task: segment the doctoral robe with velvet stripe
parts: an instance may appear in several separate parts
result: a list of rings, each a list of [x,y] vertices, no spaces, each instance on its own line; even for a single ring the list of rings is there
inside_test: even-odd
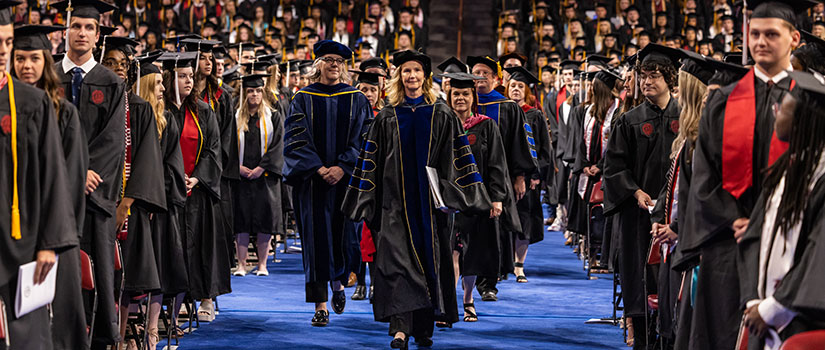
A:
[[[291,185],[296,221],[302,240],[302,253],[306,283],[344,280],[347,276],[346,269],[348,257],[346,243],[356,238],[355,224],[348,221],[341,209],[341,204],[361,147],[366,120],[372,116],[371,107],[366,97],[358,90],[346,84],[326,85],[314,83],[297,92],[292,100],[284,128],[284,176],[287,184]],[[336,185],[329,185],[316,171],[323,166],[327,168],[338,166],[344,171],[344,175]]]
[[[433,309],[437,320],[453,323],[458,321],[452,254],[451,235],[447,223],[447,216],[436,208],[430,193],[425,167],[433,167],[438,173],[440,190],[447,207],[470,213],[489,211],[491,205],[466,137],[458,119],[449,107],[441,101],[431,104],[418,100],[407,99],[402,105],[385,107],[374,120],[348,189],[343,209],[354,222],[364,220],[371,230],[376,249],[374,260],[374,316],[377,321],[388,322],[391,316],[428,308]]]

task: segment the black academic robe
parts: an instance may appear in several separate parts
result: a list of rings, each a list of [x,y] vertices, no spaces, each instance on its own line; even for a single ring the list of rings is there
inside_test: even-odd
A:
[[[526,125],[531,129],[528,140],[535,149],[538,167],[536,171],[525,177],[526,187],[525,195],[517,203],[517,209],[522,229],[516,233],[516,239],[528,241],[532,244],[542,241],[544,237],[544,212],[541,201],[541,195],[542,185],[540,184],[534,189],[530,189],[530,180],[536,180],[545,181],[553,166],[552,161],[554,151],[550,143],[550,136],[544,114],[536,108],[531,108],[525,112]]]
[[[694,155],[693,172],[687,206],[681,221],[685,225],[680,231],[680,248],[685,253],[700,253],[701,257],[697,286],[697,292],[691,329],[691,349],[698,349],[723,344],[728,347],[735,346],[741,315],[738,305],[739,299],[735,249],[736,245],[731,225],[739,217],[749,217],[762,190],[763,174],[762,170],[768,166],[774,122],[772,103],[779,102],[789,88],[791,79],[786,77],[772,88],[758,78],[753,78],[755,101],[755,117],[753,157],[752,166],[752,184],[738,199],[725,189],[722,175],[723,139],[727,103],[737,83],[723,87],[709,97],[700,122],[699,135]]]
[[[178,26],[181,30],[181,32],[188,33],[201,33],[203,26],[206,22],[208,16],[215,14],[215,8],[205,4],[200,7],[190,6],[184,9],[180,8],[178,19]]]
[[[160,142],[163,161],[164,187],[166,195],[167,212],[155,214],[152,223],[152,229],[155,252],[162,293],[172,295],[187,291],[189,287],[189,279],[185,256],[186,252],[181,224],[183,209],[187,199],[186,192],[184,168],[180,144],[181,129],[178,119],[167,109],[164,114],[167,124],[162,133]]]
[[[79,246],[67,250],[59,255],[60,262],[58,266],[56,283],[60,288],[61,292],[55,294],[55,298],[52,303],[52,333],[53,345],[55,349],[85,349],[89,347],[86,331],[86,318],[83,301],[81,283],[82,276],[80,263]],[[74,209],[76,226],[79,240],[82,231],[86,200],[85,193],[86,170],[88,169],[88,151],[76,107],[62,97],[59,102],[59,111],[57,123],[60,132],[67,171],[67,182],[72,205]]]
[[[186,264],[188,269],[190,294],[193,299],[206,299],[231,292],[230,281],[230,260],[227,255],[229,251],[223,231],[220,201],[221,197],[221,175],[222,171],[220,156],[221,142],[217,119],[210,106],[201,101],[197,101],[197,119],[193,121],[184,110],[180,110],[173,106],[166,106],[175,116],[177,124],[181,126],[181,139],[189,132],[188,128],[194,126],[198,133],[197,142],[199,146],[197,150],[188,150],[181,145],[182,156],[185,161],[189,157],[197,156],[193,172],[187,175],[198,179],[198,183],[191,191],[186,200],[181,217],[181,229],[183,233]]]
[[[345,214],[340,209],[349,180],[356,163],[365,128],[365,121],[371,117],[372,113],[368,100],[360,91],[346,84],[326,85],[314,83],[297,92],[292,100],[284,129],[284,176],[287,184],[292,186],[293,203],[298,230],[301,235],[303,260],[306,283],[322,283],[335,280],[346,281],[347,275],[345,269],[347,262],[346,244],[355,234],[355,224],[347,221]],[[321,167],[339,166],[346,173],[336,185],[330,186],[316,171]]]
[[[801,225],[791,268],[776,287],[773,296],[779,304],[797,313],[791,322],[778,335],[784,341],[792,335],[807,331],[825,329],[825,296],[822,292],[825,287],[822,271],[822,267],[825,262],[825,247],[822,243],[825,238],[825,220],[822,215],[825,204],[825,178],[821,177],[817,179],[811,179],[815,186],[804,201],[805,205],[801,219]],[[738,306],[740,310],[744,310],[747,301],[760,299],[758,291],[765,286],[759,286],[760,262],[760,246],[763,235],[782,235],[781,229],[774,232],[765,232],[764,228],[767,208],[766,203],[773,191],[765,188],[752,211],[748,228],[736,250],[740,295]],[[765,341],[750,334],[748,341],[748,349],[763,349]]]
[[[677,295],[676,312],[674,323],[675,331],[675,349],[688,349],[690,336],[690,329],[692,321],[693,307],[690,299],[693,283],[693,268],[699,264],[699,254],[695,252],[691,254],[684,253],[681,244],[677,244],[670,258],[670,269],[681,272],[682,280],[680,288],[681,296]],[[686,212],[692,174],[693,162],[694,143],[688,140],[681,151],[678,184],[678,198],[682,198],[677,205],[676,228],[675,233],[685,232],[683,220],[679,222],[678,218]],[[671,229],[675,228],[671,224]]]
[[[124,273],[124,291],[140,293],[159,290],[161,286],[157,267],[150,215],[167,211],[165,193],[162,189],[164,184],[161,149],[153,109],[149,103],[130,91],[128,98],[129,108],[128,120],[130,125],[131,145],[131,160],[130,175],[125,185],[124,196],[135,200],[130,209],[130,214],[126,223],[128,231],[126,239],[121,241]]]
[[[239,153],[239,160],[241,164],[251,170],[260,167],[266,171],[257,179],[241,178],[236,184],[233,198],[235,211],[234,228],[236,233],[266,234],[281,233],[283,223],[281,203],[281,183],[283,163],[283,129],[280,113],[269,108],[260,118],[257,114],[247,120],[247,131],[238,130],[239,136],[243,134],[243,147]]]
[[[28,349],[51,348],[52,340],[49,311],[44,306],[18,319],[14,314],[15,299],[19,266],[34,261],[38,250],[53,250],[59,254],[78,245],[78,235],[72,195],[68,190],[67,171],[61,138],[52,102],[43,91],[12,78],[0,91],[0,153],[0,183],[4,189],[0,193],[0,283],[0,297],[5,305],[11,349]],[[16,110],[17,183],[20,219],[20,239],[15,239],[11,228],[14,169],[12,154],[10,92],[9,85],[13,85]],[[0,349],[7,349],[5,342],[0,342]]]
[[[569,174],[562,160],[563,153],[567,138],[567,123],[565,119],[555,107],[555,102],[549,102],[552,96],[556,95],[556,91],[551,91],[545,102],[545,111],[550,111],[546,114],[551,137],[551,146],[555,152],[552,154],[553,162],[548,177],[545,179],[546,183],[545,190],[547,194],[549,204],[554,206],[560,204],[566,203],[567,198],[566,193],[567,186],[566,185]]]
[[[575,186],[572,192],[575,200],[569,202],[578,206],[570,210],[577,213],[572,220],[575,224],[574,227],[580,227],[583,229],[582,234],[587,234],[593,244],[590,248],[595,249],[602,241],[604,230],[593,230],[594,219],[600,222],[604,219],[601,215],[597,217],[590,212],[590,198],[595,185],[602,179],[601,173],[604,167],[603,148],[604,143],[603,136],[603,123],[593,119],[593,125],[589,128],[582,123],[582,135],[577,137],[578,141],[576,155],[576,159],[572,164],[572,172],[576,181],[570,183]],[[589,176],[583,173],[583,168],[591,166],[595,166],[600,169],[600,173],[595,176]],[[585,191],[582,198],[578,191],[578,179],[582,177],[586,177]],[[586,143],[585,134],[590,138],[589,148]]]
[[[625,308],[624,314],[631,317],[644,316],[646,311],[646,300],[650,290],[654,290],[655,275],[647,274],[647,258],[651,238],[650,234],[651,222],[648,210],[639,208],[633,193],[640,189],[649,195],[656,197],[664,184],[669,165],[669,157],[672,143],[678,132],[680,108],[676,99],[672,97],[664,110],[648,101],[624,114],[613,128],[605,155],[603,174],[605,185],[604,212],[606,216],[613,214],[619,214],[618,228],[620,232],[616,240],[621,251],[620,268],[622,279],[622,292]]]
[[[499,271],[500,261],[499,232],[501,228],[497,219],[489,218],[489,212],[467,213],[457,213],[455,220],[456,229],[459,233],[459,240],[462,246],[461,274],[467,276],[495,276]],[[514,204],[513,190],[506,163],[504,148],[498,128],[492,119],[482,117],[481,120],[466,129],[467,138],[475,161],[491,202],[501,202],[503,207],[508,207]],[[501,215],[516,215],[515,209]]]
[[[124,148],[125,110],[125,99],[124,86],[120,78],[111,71],[97,63],[84,77],[80,92],[78,112],[89,150],[89,169],[97,173],[103,180],[94,192],[87,196],[86,214],[80,248],[89,254],[94,263],[95,273],[95,285],[99,296],[114,296],[115,280],[114,261],[111,257],[115,256],[116,226],[115,215],[117,202],[121,195]],[[100,299],[96,313],[93,343],[112,344],[118,341],[120,337],[115,303]],[[61,88],[68,100],[72,101],[71,90],[72,73],[59,74],[62,83]],[[63,73],[62,62],[56,62],[55,70]],[[91,301],[87,306],[87,314],[91,312]]]
[[[574,171],[576,160],[580,155],[583,142],[584,128],[583,129],[584,117],[587,105],[577,105],[571,109],[568,117],[566,145],[564,147],[562,159],[569,164],[567,166],[569,176],[563,180],[567,182],[567,199],[568,219],[567,230],[573,232],[584,235],[587,231],[587,224],[588,220],[586,208],[587,204],[578,193],[578,178],[581,173],[581,169]]]
[[[458,321],[451,241],[446,215],[434,207],[425,167],[433,167],[438,174],[440,191],[446,206],[467,213],[484,213],[490,210],[490,201],[479,173],[467,138],[457,117],[447,105],[439,101],[434,104],[425,103],[422,96],[416,100],[406,99],[402,105],[385,107],[374,120],[345,197],[343,209],[354,221],[364,220],[372,232],[376,250],[374,261],[374,316],[376,321],[387,322],[393,316],[423,309],[433,310],[436,320],[453,323]]]

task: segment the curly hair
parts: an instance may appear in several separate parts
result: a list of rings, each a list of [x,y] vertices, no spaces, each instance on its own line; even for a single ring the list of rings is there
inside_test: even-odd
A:
[[[668,87],[668,89],[673,90],[677,86],[678,72],[677,68],[670,64],[663,64],[656,62],[648,62],[640,65],[638,71],[657,71],[661,73]]]

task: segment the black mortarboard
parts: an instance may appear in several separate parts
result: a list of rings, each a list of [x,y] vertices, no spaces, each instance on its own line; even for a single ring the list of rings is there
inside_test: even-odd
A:
[[[676,67],[679,67],[679,61],[684,55],[682,51],[661,45],[650,43],[638,53],[638,58],[642,64],[651,63],[655,63],[665,65],[670,64]]]
[[[411,39],[413,35],[413,33],[411,31],[407,30],[401,30],[396,34],[400,37],[401,35],[405,35],[409,37]]]
[[[282,55],[279,53],[275,53],[273,54],[269,54],[261,55],[256,57],[256,61],[263,62],[268,62],[272,64],[274,64],[278,62],[282,59]]]
[[[517,30],[517,26],[515,24],[507,22],[506,22],[501,25],[501,27],[502,29],[506,28],[510,28],[514,30],[514,31]]]
[[[228,54],[226,47],[222,46],[217,46],[213,47],[212,51],[215,58],[218,59],[222,59],[229,55]]]
[[[687,31],[691,30],[695,32],[697,31],[697,28],[693,26],[685,26],[684,30]]]
[[[825,52],[825,40],[822,39],[816,36],[811,33],[804,30],[800,30],[800,32],[805,41],[807,45],[815,45],[820,52]],[[17,39],[17,35],[15,32],[15,42]],[[822,56],[825,57],[825,54]]]
[[[413,9],[410,7],[403,7],[399,10],[399,14],[402,13],[410,13],[410,14],[414,13]]]
[[[53,54],[52,57],[54,62],[58,62],[62,61],[65,55],[65,52],[61,53]]]
[[[749,69],[736,63],[729,63],[708,58],[706,58],[706,63],[715,70],[715,74],[708,80],[708,85],[715,84],[724,86],[739,80],[746,74],[748,73]],[[740,60],[737,62],[741,62],[741,58]]]
[[[581,66],[582,62],[580,61],[569,60],[565,60],[560,63],[560,68],[563,70],[573,69],[573,70],[577,69]]]
[[[246,24],[246,22],[241,22],[237,27],[238,29],[236,30],[240,31],[241,28],[245,28],[252,32],[254,32],[254,31],[252,27]]]
[[[205,28],[207,28],[208,27],[213,29],[214,30],[218,31],[219,29],[218,25],[211,21],[206,21],[203,26]]]
[[[796,26],[797,22],[797,14],[803,12],[811,7],[817,5],[817,1],[807,0],[784,0],[780,1],[772,0],[748,0],[747,5],[748,9],[752,9],[753,11],[749,18],[778,18],[786,21],[792,25]]]
[[[684,56],[680,70],[694,76],[706,85],[714,74],[715,70],[711,65],[707,63],[708,59],[701,55],[695,52],[687,50],[680,50],[683,52]]]
[[[529,86],[541,82],[537,78],[523,67],[519,66],[515,67],[505,68],[503,69],[510,74],[510,80],[514,80],[522,82]]]
[[[239,47],[244,51],[255,51],[258,46],[258,45],[254,43],[247,42],[245,43],[240,43],[232,44],[228,45],[228,48],[235,49],[239,49]]]
[[[464,72],[454,72],[441,75],[444,78],[450,78],[450,87],[456,89],[475,88],[475,81],[480,80],[484,80],[484,77],[477,76]]]
[[[511,36],[511,37],[504,38],[503,40],[505,40],[507,42],[517,42],[517,38],[515,36]]]
[[[69,16],[81,18],[89,18],[99,20],[101,13],[112,11],[118,8],[118,7],[100,0],[64,0],[51,5],[55,8],[61,11],[68,11]]]
[[[364,83],[376,86],[379,85],[380,77],[385,77],[385,75],[377,73],[366,72],[362,71],[351,70],[350,72],[354,73],[358,75],[357,83]]]
[[[604,35],[604,38],[613,37],[611,38],[618,39],[618,34],[614,33],[608,33]]]
[[[720,21],[729,20],[734,20],[734,18],[733,16],[729,14],[725,14],[720,17],[719,18]]]
[[[527,61],[527,58],[523,55],[517,52],[512,52],[507,54],[500,57],[498,62],[503,65],[508,59],[516,59],[520,62],[522,66],[526,65]]]
[[[100,37],[101,55],[101,61],[104,56],[105,58],[105,53],[110,50],[115,49],[122,51],[126,56],[134,55],[134,48],[141,44],[140,43],[127,37],[105,35]]]
[[[430,57],[420,52],[411,50],[405,50],[393,54],[393,65],[400,67],[404,63],[411,61],[419,62],[422,66],[425,74],[424,73],[425,78],[430,77],[432,72],[431,61]]]
[[[352,51],[346,46],[337,42],[330,40],[323,40],[314,44],[313,51],[316,58],[319,58],[329,54],[334,54],[338,55],[347,60],[352,57]]]
[[[31,25],[19,26],[21,27],[14,28],[14,37],[13,48],[16,50],[30,51],[39,50],[43,50],[52,51],[52,44],[47,35],[53,32],[66,29],[65,27],[59,26]]]
[[[555,45],[555,41],[552,36],[546,35],[542,37],[542,43],[546,42],[550,43],[551,46],[553,46]]]
[[[264,74],[253,74],[249,75],[242,76],[242,88],[253,88],[260,87],[264,86],[264,79],[270,75]]]
[[[137,58],[138,63],[140,68],[140,76],[142,77],[149,74],[161,74],[160,70],[157,66],[153,64],[164,52],[160,50],[156,50],[145,55],[138,57]]]
[[[246,70],[247,72],[258,71],[265,71],[274,63],[270,61],[257,61],[255,62],[249,62],[241,64]]]
[[[607,87],[612,89],[614,87],[617,80],[622,80],[621,77],[614,73],[609,70],[602,70],[595,73],[594,78],[604,83]]]
[[[186,51],[193,51],[204,52],[206,53],[211,52],[216,45],[220,45],[221,42],[217,41],[200,39],[191,38],[187,38],[180,41],[180,43],[184,45]]]
[[[493,59],[488,56],[467,56],[467,64],[468,68],[472,71],[473,67],[478,64],[482,64],[490,68],[493,72],[495,74],[500,77],[501,73],[500,66],[497,61]]]
[[[198,52],[166,52],[161,55],[157,60],[163,63],[163,70],[172,70],[176,68],[193,67],[195,62],[198,58]]]
[[[640,12],[638,8],[634,5],[629,5],[625,10],[625,12],[636,11],[636,12]]]
[[[812,26],[825,26],[825,21],[818,20],[818,21],[813,22]]]
[[[359,64],[359,70],[364,71],[370,68],[379,68],[385,71],[388,69],[386,62],[380,58],[374,57],[369,59],[365,60]]]
[[[806,92],[817,95],[813,100],[821,100],[825,95],[825,79],[822,75],[805,72],[794,71],[789,73],[791,78],[796,82],[796,87]]]
[[[13,18],[12,20],[13,15],[11,9],[21,3],[20,1],[12,0],[0,0],[0,25],[8,25],[13,23]]]
[[[116,27],[112,27],[106,26],[101,25],[100,27],[99,25],[100,35],[104,36],[107,35],[111,35],[118,30]]]
[[[590,55],[585,58],[585,62],[589,65],[598,67],[607,68],[607,64],[613,59],[601,55],[597,55],[593,54],[595,55]]]
[[[582,46],[575,46],[572,50],[573,53],[580,52],[586,52],[586,47]]]
[[[224,71],[222,75],[222,80],[225,82],[231,82],[237,80],[241,78],[241,75],[239,71],[240,66],[236,65]]]
[[[656,17],[667,17],[668,15],[669,14],[665,11],[659,11],[656,13]]]

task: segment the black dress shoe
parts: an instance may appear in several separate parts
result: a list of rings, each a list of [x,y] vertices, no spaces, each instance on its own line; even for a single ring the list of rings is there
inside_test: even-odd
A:
[[[329,322],[329,315],[328,311],[324,310],[317,310],[311,322],[312,326],[321,327],[327,326]]]
[[[374,301],[374,286],[372,285],[370,285],[369,290],[369,296],[368,296],[370,304],[372,304]]]
[[[366,287],[365,285],[357,285],[354,292],[351,297],[352,300],[363,300],[365,299]]]
[[[408,349],[408,345],[409,337],[407,337],[403,339],[399,338],[395,338],[392,340],[390,345],[392,349],[401,349],[406,350]]]
[[[332,300],[332,307],[333,311],[337,314],[342,314],[344,311],[346,303],[346,296],[345,291],[333,291]]]
[[[486,291],[482,293],[482,300],[485,301],[498,301],[496,293],[492,291]]]
[[[415,337],[415,341],[418,346],[421,347],[430,347],[433,345],[433,341],[430,337],[426,337],[423,336],[419,337]]]

